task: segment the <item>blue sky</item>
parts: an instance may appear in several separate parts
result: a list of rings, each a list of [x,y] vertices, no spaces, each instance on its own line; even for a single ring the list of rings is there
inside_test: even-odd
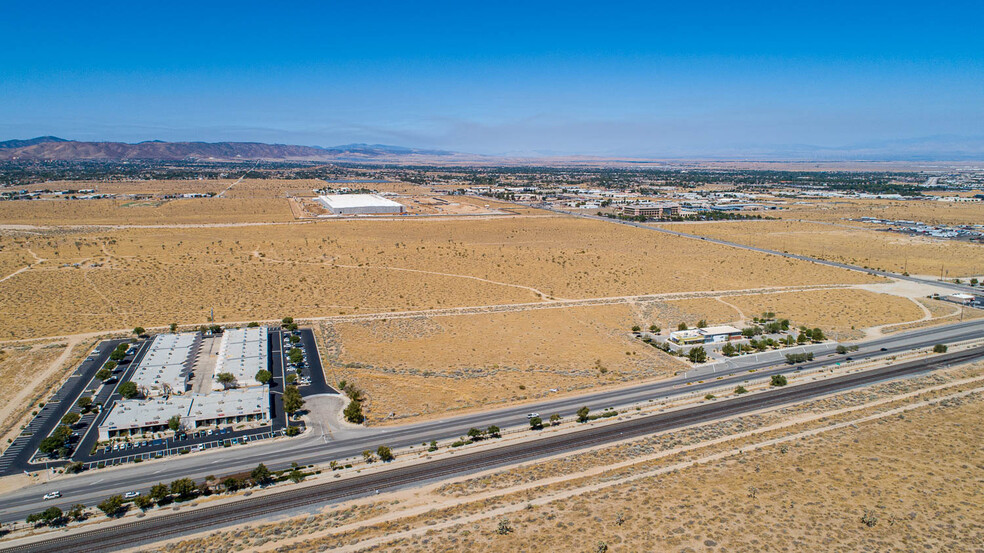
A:
[[[367,142],[484,153],[539,153],[625,155],[751,155],[802,147],[880,147],[893,141],[978,140],[984,132],[984,1],[937,4],[921,2],[537,2],[360,2],[44,3],[5,3],[0,9],[0,139],[52,134],[79,140],[239,140],[322,145]]]

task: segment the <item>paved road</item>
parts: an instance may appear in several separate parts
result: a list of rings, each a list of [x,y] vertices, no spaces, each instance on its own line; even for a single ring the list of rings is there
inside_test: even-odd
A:
[[[948,282],[931,280],[884,271],[863,268],[859,266],[820,259],[802,255],[794,254],[727,241],[653,226],[649,224],[616,219],[584,213],[571,212],[559,209],[522,204],[517,204],[526,207],[531,207],[582,218],[598,220],[625,225],[672,235],[773,255],[810,262],[855,271],[891,278],[932,285],[963,293],[979,294],[982,289]]]
[[[61,418],[74,407],[80,395],[88,389],[96,388],[95,374],[109,359],[110,355],[117,345],[128,340],[108,340],[100,343],[96,350],[100,352],[94,355],[90,354],[79,366],[59,390],[0,457],[0,475],[7,475],[25,471],[38,470],[38,466],[29,465],[30,460],[42,440],[50,434],[60,422]],[[93,427],[94,415],[87,415],[79,421]]]
[[[318,433],[312,432],[298,438],[259,442],[246,447],[219,449],[148,463],[118,467],[110,471],[94,470],[50,483],[35,485],[0,496],[0,521],[22,520],[30,513],[52,504],[65,508],[77,503],[93,505],[110,495],[129,490],[145,490],[158,481],[166,482],[183,477],[201,479],[209,475],[221,475],[250,470],[261,462],[275,469],[285,468],[295,461],[301,464],[317,463],[361,457],[361,451],[385,444],[391,447],[419,446],[432,440],[444,442],[462,436],[472,427],[484,428],[493,424],[505,428],[526,425],[526,413],[535,412],[545,416],[556,413],[569,418],[584,404],[596,411],[607,407],[640,404],[727,386],[731,387],[779,374],[831,365],[849,356],[826,357],[792,367],[787,365],[771,366],[764,364],[753,374],[745,367],[739,372],[699,383],[685,376],[641,385],[552,400],[396,427],[366,428],[326,444]],[[909,349],[984,337],[984,319],[911,332],[860,344],[859,350],[848,355],[856,360],[905,351]],[[61,491],[64,497],[55,503],[38,501],[42,494],[55,490]]]
[[[748,395],[673,411],[622,420],[609,425],[590,425],[571,433],[545,436],[541,439],[474,451],[368,474],[358,475],[344,480],[323,482],[309,487],[280,490],[265,496],[256,496],[218,505],[207,505],[191,510],[123,523],[118,526],[87,531],[73,536],[53,536],[41,542],[7,549],[12,552],[34,553],[99,550],[103,551],[134,546],[220,526],[252,520],[268,520],[269,516],[288,510],[331,503],[370,495],[379,490],[390,491],[492,468],[599,445],[635,438],[810,399],[833,393],[960,363],[965,363],[984,358],[984,346],[973,349],[808,383]]]

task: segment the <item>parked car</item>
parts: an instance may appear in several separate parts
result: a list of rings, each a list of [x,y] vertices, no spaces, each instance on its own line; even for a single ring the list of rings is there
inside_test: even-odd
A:
[[[43,496],[43,500],[47,500],[56,499],[62,497],[62,494],[58,491],[54,491],[48,493]]]

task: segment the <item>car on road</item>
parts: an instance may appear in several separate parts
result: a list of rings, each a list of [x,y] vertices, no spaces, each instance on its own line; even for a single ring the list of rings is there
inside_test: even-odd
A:
[[[540,415],[537,413],[530,413],[526,415],[528,419],[531,419],[535,417],[539,417]]]
[[[123,494],[123,498],[126,499],[132,499],[137,497],[141,495],[139,491],[128,491]]]
[[[880,347],[880,351],[887,351],[887,348],[886,347],[882,347],[881,349]]]
[[[58,491],[54,491],[48,493],[43,496],[43,500],[47,500],[56,499],[62,497],[62,494]]]

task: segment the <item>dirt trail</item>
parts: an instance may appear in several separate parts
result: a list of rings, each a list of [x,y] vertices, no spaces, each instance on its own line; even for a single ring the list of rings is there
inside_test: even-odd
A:
[[[33,381],[34,385],[22,388],[0,409],[0,421],[11,421],[16,415],[17,410],[24,407],[30,397],[37,393],[37,387],[43,384],[64,368],[65,364],[69,361],[76,346],[83,342],[84,336],[78,335],[67,339],[64,351],[46,367],[36,371]],[[9,438],[12,432],[19,432],[19,424],[15,424],[1,439]]]

